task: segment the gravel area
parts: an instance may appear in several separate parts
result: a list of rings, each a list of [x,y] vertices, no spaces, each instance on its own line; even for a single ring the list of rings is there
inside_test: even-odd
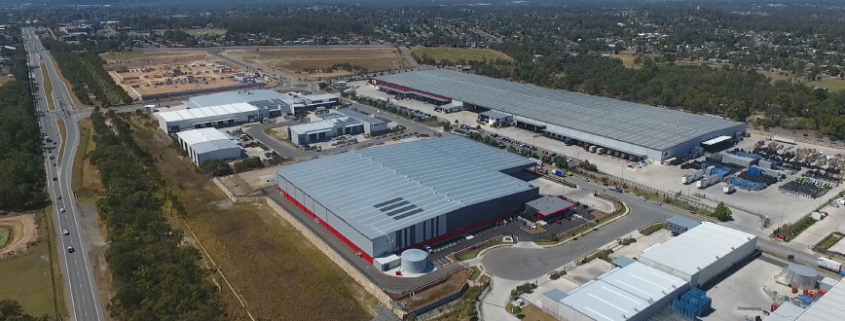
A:
[[[401,319],[396,316],[392,311],[392,310],[383,304],[379,303],[376,308],[376,315],[369,321],[401,321]]]

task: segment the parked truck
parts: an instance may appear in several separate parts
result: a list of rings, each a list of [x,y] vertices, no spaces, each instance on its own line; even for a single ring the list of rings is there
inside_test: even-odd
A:
[[[676,157],[672,157],[672,158],[667,159],[663,161],[663,164],[666,165],[673,165],[673,162],[677,159]]]
[[[595,153],[598,147],[594,145],[593,145],[591,146],[590,146],[589,150],[591,153]]]
[[[735,192],[736,190],[736,188],[732,185],[727,185],[723,187],[723,193],[726,194],[730,194]]]
[[[681,180],[683,184],[690,184],[698,180],[704,176],[704,172],[703,170],[699,170],[692,174],[683,175]]]
[[[823,257],[819,257],[818,260],[818,266],[825,269],[841,274],[841,272],[842,264],[836,261],[831,260]]]
[[[721,175],[712,175],[700,180],[696,183],[696,187],[699,189],[703,189],[708,187],[719,182],[720,182]]]

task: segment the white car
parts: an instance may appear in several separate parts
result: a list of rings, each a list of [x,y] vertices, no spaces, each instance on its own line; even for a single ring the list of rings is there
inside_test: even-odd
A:
[[[64,208],[60,208],[60,213],[64,213],[65,211],[65,209]]]
[[[69,235],[69,231],[67,229],[63,229],[62,232],[63,235]]]

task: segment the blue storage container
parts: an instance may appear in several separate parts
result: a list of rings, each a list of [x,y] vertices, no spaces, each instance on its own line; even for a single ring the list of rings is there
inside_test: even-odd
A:
[[[563,172],[559,170],[555,170],[555,175],[560,177],[564,176],[564,173]]]

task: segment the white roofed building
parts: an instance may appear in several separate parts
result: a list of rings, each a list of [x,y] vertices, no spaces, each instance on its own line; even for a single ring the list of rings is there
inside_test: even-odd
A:
[[[230,160],[242,158],[242,149],[232,137],[214,128],[203,128],[183,131],[176,134],[180,147],[188,153],[194,163],[199,167],[203,162],[214,159]]]
[[[249,122],[254,122],[260,119],[259,109],[248,103],[236,103],[230,104],[199,108],[177,110],[175,111],[166,111],[154,113],[154,115],[159,122],[159,127],[167,133],[178,132],[187,129],[213,127],[222,127],[233,126]]]

